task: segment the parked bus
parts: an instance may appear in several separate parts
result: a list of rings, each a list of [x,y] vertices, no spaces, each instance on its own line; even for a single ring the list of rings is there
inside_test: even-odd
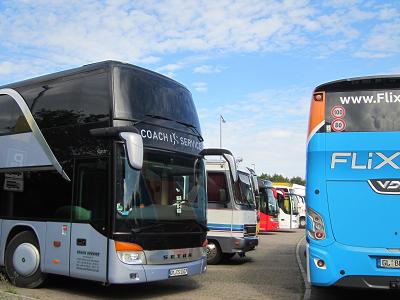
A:
[[[23,287],[37,287],[43,282],[47,273],[57,274],[107,283],[137,283],[167,279],[171,277],[200,274],[206,270],[205,250],[207,230],[206,211],[206,180],[202,141],[197,113],[190,93],[185,87],[166,77],[132,65],[112,61],[93,64],[0,87],[0,263],[13,284]]]
[[[260,231],[263,232],[271,231],[275,231],[279,229],[279,208],[277,200],[274,194],[274,189],[271,181],[258,179],[259,188],[260,194]]]
[[[251,181],[252,189],[254,193],[256,210],[257,214],[257,220],[256,235],[258,235],[260,230],[260,213],[261,215],[260,208],[260,194],[258,182],[258,177],[253,169],[249,168],[247,168],[248,172],[250,172]]]
[[[273,185],[274,187],[283,191],[290,194],[295,195],[293,198],[297,199],[298,212],[299,218],[299,227],[301,228],[305,228],[306,224],[306,213],[305,192],[305,186],[290,183],[286,182],[274,182]]]
[[[307,157],[307,180],[306,189],[307,213],[308,269],[309,279],[312,285],[327,286],[333,285],[372,288],[400,288],[399,280],[400,276],[400,236],[398,214],[400,207],[399,197],[400,191],[400,164],[398,134],[400,127],[398,120],[400,109],[400,76],[380,76],[348,79],[326,83],[316,88],[312,97],[309,123]]]
[[[278,193],[277,192],[278,198],[277,198],[279,209],[279,225],[280,229],[299,229],[299,220],[298,201],[297,197],[293,194],[288,193],[281,190],[282,189],[277,189]]]
[[[208,223],[209,231],[207,237],[208,241],[207,252],[207,260],[209,264],[218,264],[222,258],[231,258],[237,253],[242,256],[247,252],[255,249],[258,244],[258,238],[256,234],[257,218],[254,193],[252,186],[250,174],[244,171],[238,171],[238,176],[236,182],[232,177],[232,167],[225,161],[215,161],[207,160],[206,165],[207,174],[208,216]]]

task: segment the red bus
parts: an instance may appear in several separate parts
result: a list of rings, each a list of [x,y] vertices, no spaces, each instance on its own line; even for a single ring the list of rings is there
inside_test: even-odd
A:
[[[276,194],[276,189],[272,187],[272,182],[267,180],[260,180],[259,178],[258,182],[259,186],[260,204],[260,231],[263,232],[270,231],[274,231],[279,229],[279,209]]]

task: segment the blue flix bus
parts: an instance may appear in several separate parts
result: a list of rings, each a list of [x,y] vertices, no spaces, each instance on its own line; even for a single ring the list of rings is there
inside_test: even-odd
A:
[[[309,123],[307,161],[307,209],[308,273],[310,284],[320,286],[338,286],[376,288],[400,288],[400,141],[400,123],[398,119],[400,112],[400,76],[382,76],[341,80],[324,84],[315,89],[312,100]]]

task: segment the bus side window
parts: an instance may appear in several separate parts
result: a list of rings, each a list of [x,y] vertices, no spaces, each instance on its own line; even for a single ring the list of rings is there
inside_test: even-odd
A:
[[[208,201],[209,203],[213,203],[221,205],[226,205],[229,201],[229,194],[226,179],[225,173],[218,173],[210,172],[208,173],[207,174],[207,189]]]
[[[109,184],[108,179],[108,159],[94,159],[90,160],[76,162],[75,168],[76,168],[74,184],[75,184],[75,195],[73,205],[71,209],[73,221],[88,222],[101,231],[106,226],[106,213],[108,206],[108,202],[107,200],[109,196],[108,189]]]

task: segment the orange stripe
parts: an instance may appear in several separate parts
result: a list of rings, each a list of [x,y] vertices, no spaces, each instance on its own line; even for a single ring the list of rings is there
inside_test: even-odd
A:
[[[132,243],[123,242],[115,241],[115,247],[116,251],[143,251],[143,249],[140,245]]]
[[[314,93],[312,98],[310,110],[309,124],[308,133],[308,139],[310,139],[310,136],[312,132],[319,124],[325,120],[325,100],[326,100],[325,96],[325,92],[318,92]],[[319,94],[319,95],[322,95],[322,101],[317,101],[315,100],[315,96]]]

